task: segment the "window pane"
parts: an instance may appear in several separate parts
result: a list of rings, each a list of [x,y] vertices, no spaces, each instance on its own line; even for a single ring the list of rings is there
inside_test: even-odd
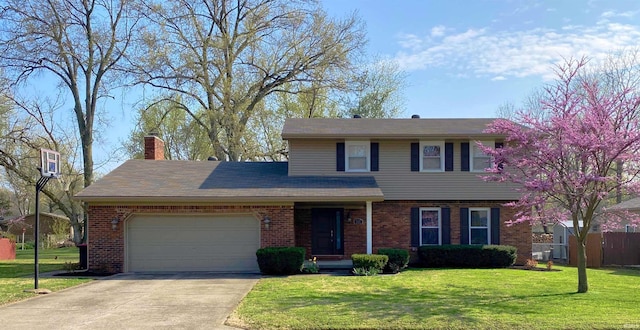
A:
[[[348,155],[350,156],[359,157],[366,157],[366,146],[362,145],[350,145],[349,147],[349,151]]]
[[[439,231],[437,228],[423,228],[422,231],[422,243],[423,245],[428,244],[435,244],[435,245],[439,244],[439,239],[438,235]]]
[[[471,229],[471,241],[470,239],[471,244],[488,244],[488,230],[486,229]]]
[[[423,169],[440,169],[441,167],[441,161],[439,157],[435,158],[424,158],[423,161]]]
[[[474,145],[473,148],[473,156],[476,157],[486,157],[487,155],[476,145]]]
[[[438,217],[438,211],[434,210],[426,210],[422,211],[422,226],[425,227],[438,227],[438,222],[439,224]]]
[[[471,213],[471,227],[487,227],[488,225],[488,211],[484,210],[472,210]]]
[[[367,166],[367,158],[365,157],[350,157],[349,160],[349,169],[362,169],[366,170]]]
[[[483,156],[484,157],[474,157],[473,162],[473,170],[476,171],[484,171],[485,169],[490,167],[490,162],[491,158]]]
[[[428,145],[423,147],[423,157],[438,157],[440,156],[441,148],[439,145]]]

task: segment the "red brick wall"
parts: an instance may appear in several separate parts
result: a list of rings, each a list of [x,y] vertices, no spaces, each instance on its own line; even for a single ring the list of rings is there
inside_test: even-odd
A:
[[[531,246],[532,240],[530,224],[521,224],[508,227],[504,222],[513,219],[516,210],[500,206],[505,202],[487,201],[454,201],[432,202],[408,201],[386,201],[373,204],[373,247],[374,253],[378,248],[387,247],[411,249],[410,220],[411,207],[449,207],[451,211],[450,216],[451,244],[460,244],[460,208],[487,207],[497,207],[501,208],[500,216],[501,220],[500,235],[500,244],[515,246],[518,251],[517,264],[524,264],[526,260],[531,258]]]
[[[295,246],[293,207],[289,206],[191,206],[185,205],[175,206],[137,206],[115,205],[104,206],[96,205],[89,205],[88,234],[88,266],[91,270],[111,272],[122,272],[124,268],[124,226],[122,220],[134,214],[167,214],[190,213],[214,214],[253,213],[258,219],[262,219],[266,216],[270,217],[269,230],[263,222],[261,222],[261,246]],[[111,220],[116,217],[120,220],[115,231],[112,228]]]
[[[144,136],[144,159],[151,160],[161,160],[165,159],[164,152],[164,142],[158,137],[154,135]]]
[[[503,222],[513,218],[515,210],[500,206],[505,202],[487,201],[464,202],[450,201],[439,202],[403,201],[386,201],[372,204],[372,246],[374,254],[380,248],[400,248],[411,250],[411,225],[410,216],[412,207],[449,207],[451,211],[451,244],[460,244],[460,208],[483,207],[501,207],[501,213],[500,244],[505,245],[515,246],[518,250],[517,264],[523,264],[526,260],[531,258],[531,225],[523,224],[508,226]],[[360,224],[353,222],[344,224],[344,245],[345,249],[344,256],[348,257],[354,253],[366,253],[366,209],[351,210],[347,209],[344,216],[350,211],[352,220],[359,218],[365,220]],[[296,245],[307,248],[307,258],[311,253],[311,210],[295,210],[296,238]],[[412,256],[415,260],[416,254],[412,251]]]

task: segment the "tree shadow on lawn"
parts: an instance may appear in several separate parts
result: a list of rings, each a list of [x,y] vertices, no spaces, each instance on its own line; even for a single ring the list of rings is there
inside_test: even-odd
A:
[[[629,276],[636,277],[640,277],[640,266],[632,268],[623,266],[621,267],[606,267],[600,268],[600,270],[607,271],[612,275]]]
[[[544,293],[527,295],[499,296],[480,291],[471,291],[465,286],[448,285],[446,292],[438,291],[431,291],[427,288],[421,289],[398,287],[389,288],[375,292],[360,293],[354,292],[335,292],[322,295],[318,294],[287,297],[288,301],[287,305],[302,306],[316,305],[339,306],[338,311],[348,311],[365,320],[371,318],[376,319],[382,319],[386,322],[405,320],[409,317],[418,323],[427,322],[430,318],[449,319],[456,322],[472,324],[486,322],[487,317],[509,314],[536,315],[541,312],[537,304],[528,302],[537,298],[547,299],[551,297],[567,297],[575,295],[575,292],[557,293]],[[322,309],[324,314],[330,315],[332,309]]]

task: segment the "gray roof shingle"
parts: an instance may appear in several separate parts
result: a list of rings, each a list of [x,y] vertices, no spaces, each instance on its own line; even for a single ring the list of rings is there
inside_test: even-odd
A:
[[[636,198],[631,199],[612,206],[607,209],[607,210],[614,211],[636,211],[640,210],[640,197],[636,197]]]
[[[354,118],[346,119],[324,118],[292,118],[286,120],[282,132],[283,139],[300,138],[378,138],[391,139],[437,137],[467,138],[472,137],[501,137],[483,132],[496,118],[458,119],[388,119]]]
[[[225,202],[229,201],[258,202],[296,201],[300,202],[323,201],[356,201],[369,200],[378,201],[383,199],[383,195],[373,176],[288,176],[288,164],[284,162],[241,162],[149,160],[129,160],[99,180],[76,195],[77,200],[114,202],[123,201],[184,201]]]

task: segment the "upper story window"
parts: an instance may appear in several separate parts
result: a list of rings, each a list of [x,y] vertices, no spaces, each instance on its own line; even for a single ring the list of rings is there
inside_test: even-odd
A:
[[[368,172],[370,169],[370,141],[345,141],[345,170],[355,172]]]
[[[490,168],[492,165],[492,161],[493,161],[491,156],[483,152],[478,146],[476,142],[471,142],[471,152],[470,163],[471,171],[478,172],[484,172],[486,168]],[[493,141],[477,141],[486,146],[492,146],[496,143]]]
[[[422,141],[420,144],[420,167],[421,171],[444,171],[444,162],[445,164],[444,149],[445,149],[444,142],[440,141]]]
[[[440,208],[420,208],[420,245],[441,245],[441,213]]]
[[[635,232],[635,227],[634,227],[631,225],[627,224],[626,226],[625,224],[625,232],[629,233],[631,232]]]

